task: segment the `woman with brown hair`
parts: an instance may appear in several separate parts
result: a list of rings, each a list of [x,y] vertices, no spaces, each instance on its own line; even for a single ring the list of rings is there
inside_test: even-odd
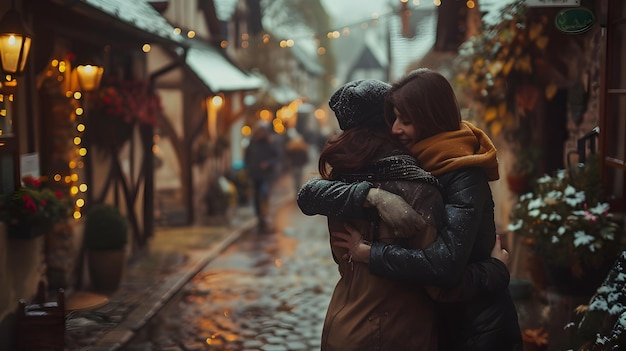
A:
[[[375,275],[395,280],[425,285],[458,286],[462,281],[466,266],[488,260],[496,237],[493,200],[488,182],[498,179],[498,167],[495,147],[485,133],[468,122],[462,120],[454,91],[445,77],[429,69],[420,69],[411,72],[393,85],[385,102],[385,116],[392,125],[391,133],[417,160],[420,166],[437,177],[441,185],[445,208],[437,238],[432,244],[423,249],[407,248],[399,245],[377,241],[370,243],[363,240],[359,228],[346,227],[333,232],[333,246],[349,250],[345,256],[354,261],[368,263],[369,271]],[[523,349],[516,310],[507,288],[496,293],[482,294],[466,302],[437,304],[440,333],[440,350],[510,351]],[[357,218],[374,205],[385,224],[406,220],[405,213],[396,210],[398,200],[368,181],[350,183],[313,178],[303,186],[298,195],[298,205],[306,215],[320,214],[332,216],[336,213]]]
[[[390,192],[386,197],[398,197],[407,201],[395,202],[394,210],[405,214],[405,220],[392,226],[381,222],[373,208],[361,217],[349,217],[338,213],[328,218],[330,232],[341,231],[346,224],[358,228],[366,240],[398,245],[408,248],[423,248],[434,240],[437,226],[441,224],[443,205],[436,178],[420,168],[404,147],[391,136],[389,126],[383,118],[383,102],[390,85],[376,80],[360,80],[345,84],[332,95],[329,104],[337,118],[343,133],[330,140],[319,156],[319,172],[324,179],[357,182],[367,179],[377,186]],[[324,323],[321,350],[387,350],[392,351],[413,350],[440,350],[433,298],[441,300],[465,300],[481,294],[492,294],[505,288],[508,283],[508,271],[503,263],[495,259],[471,265],[464,276],[462,284],[456,289],[440,289],[397,280],[390,280],[370,274],[366,265],[341,259],[348,251],[340,245],[334,245],[337,239],[331,237],[331,248],[341,276],[334,290]],[[505,258],[498,245],[494,250],[494,256]]]

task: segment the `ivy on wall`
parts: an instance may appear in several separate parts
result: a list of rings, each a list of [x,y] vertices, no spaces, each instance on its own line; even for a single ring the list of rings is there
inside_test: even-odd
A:
[[[542,93],[548,101],[557,93],[557,86],[549,80],[550,65],[547,50],[550,38],[546,31],[549,20],[546,15],[529,17],[523,0],[518,0],[503,8],[500,22],[483,28],[479,33],[462,44],[455,65],[457,69],[456,82],[460,88],[482,106],[483,115],[479,118],[487,125],[489,132],[494,138],[505,131],[519,128],[518,118],[533,110]]]

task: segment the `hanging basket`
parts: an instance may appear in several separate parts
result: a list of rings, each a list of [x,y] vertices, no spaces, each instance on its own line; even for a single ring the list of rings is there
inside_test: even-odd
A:
[[[524,173],[518,174],[510,173],[506,175],[507,187],[508,185],[509,190],[517,194],[522,194],[530,191],[530,178],[528,174]]]
[[[88,145],[93,146],[107,150],[114,148],[118,148],[132,138],[133,124],[127,122],[119,116],[110,115],[100,112],[96,112],[89,115],[87,119],[85,134],[85,138]]]
[[[545,270],[550,284],[558,294],[572,296],[580,296],[591,297],[602,283],[608,274],[613,264],[609,259],[607,262],[598,267],[585,267],[580,275],[573,274],[571,267],[556,265],[545,261]]]

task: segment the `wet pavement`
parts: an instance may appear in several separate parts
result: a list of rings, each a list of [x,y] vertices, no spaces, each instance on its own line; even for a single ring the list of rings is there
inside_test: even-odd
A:
[[[321,330],[325,314],[338,274],[336,266],[329,254],[326,224],[325,218],[303,216],[293,200],[279,209],[275,218],[273,231],[266,234],[248,232],[211,262],[182,289],[172,300],[124,350],[230,350],[297,351],[319,350]]]
[[[251,206],[243,206],[236,209],[229,219],[218,223],[188,227],[165,227],[159,228],[149,242],[147,249],[136,256],[127,266],[119,289],[108,298],[108,302],[100,307],[67,311],[66,318],[65,347],[66,351],[112,351],[122,349],[175,296],[202,269],[241,236],[255,229],[257,222]],[[283,177],[278,180],[272,193],[271,208],[277,208],[290,201],[296,202],[290,177]],[[74,304],[81,292],[77,292],[68,298],[68,305]]]
[[[106,305],[89,310],[69,312],[66,325],[66,351],[82,350],[101,351],[127,350],[132,351],[196,351],[213,350],[308,351],[319,350],[321,331],[327,306],[338,276],[337,268],[330,255],[325,217],[303,215],[297,207],[291,177],[284,177],[275,188],[272,199],[273,230],[265,234],[256,233],[256,221],[251,207],[238,207],[230,221],[217,225],[174,228],[160,228],[150,242],[149,249],[128,266],[122,285]],[[585,302],[531,287],[522,298],[516,299],[521,329],[543,327],[550,333],[550,350],[565,350],[567,334],[562,328],[573,318],[575,307]]]

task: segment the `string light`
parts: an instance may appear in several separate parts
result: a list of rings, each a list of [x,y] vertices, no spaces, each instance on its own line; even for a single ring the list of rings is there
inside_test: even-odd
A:
[[[368,18],[334,28],[329,29],[324,35],[329,39],[337,39],[343,36],[347,36],[351,34],[351,28],[361,28],[363,31],[379,25],[379,20],[385,18],[397,15],[397,14],[393,9],[383,14],[374,13]],[[299,39],[313,38],[316,39],[320,37],[321,33],[312,32],[305,34],[293,36],[289,38],[283,38],[277,41],[282,48],[293,47],[297,43]],[[468,9],[476,9],[476,2],[472,0],[467,0],[465,4]],[[250,47],[249,41],[249,37],[247,33],[243,33],[241,37],[243,41],[247,41],[245,45],[241,45],[245,48]],[[262,38],[262,43],[267,45],[270,41],[270,34],[264,34]],[[421,0],[413,0],[411,7],[417,7],[421,6]],[[443,1],[439,0],[433,0],[432,2],[434,6],[440,7]],[[219,44],[222,48],[226,48],[228,45],[228,41],[223,41]],[[408,5],[409,0],[400,0],[401,3]],[[318,50],[318,53],[325,53],[325,49],[321,50]]]

